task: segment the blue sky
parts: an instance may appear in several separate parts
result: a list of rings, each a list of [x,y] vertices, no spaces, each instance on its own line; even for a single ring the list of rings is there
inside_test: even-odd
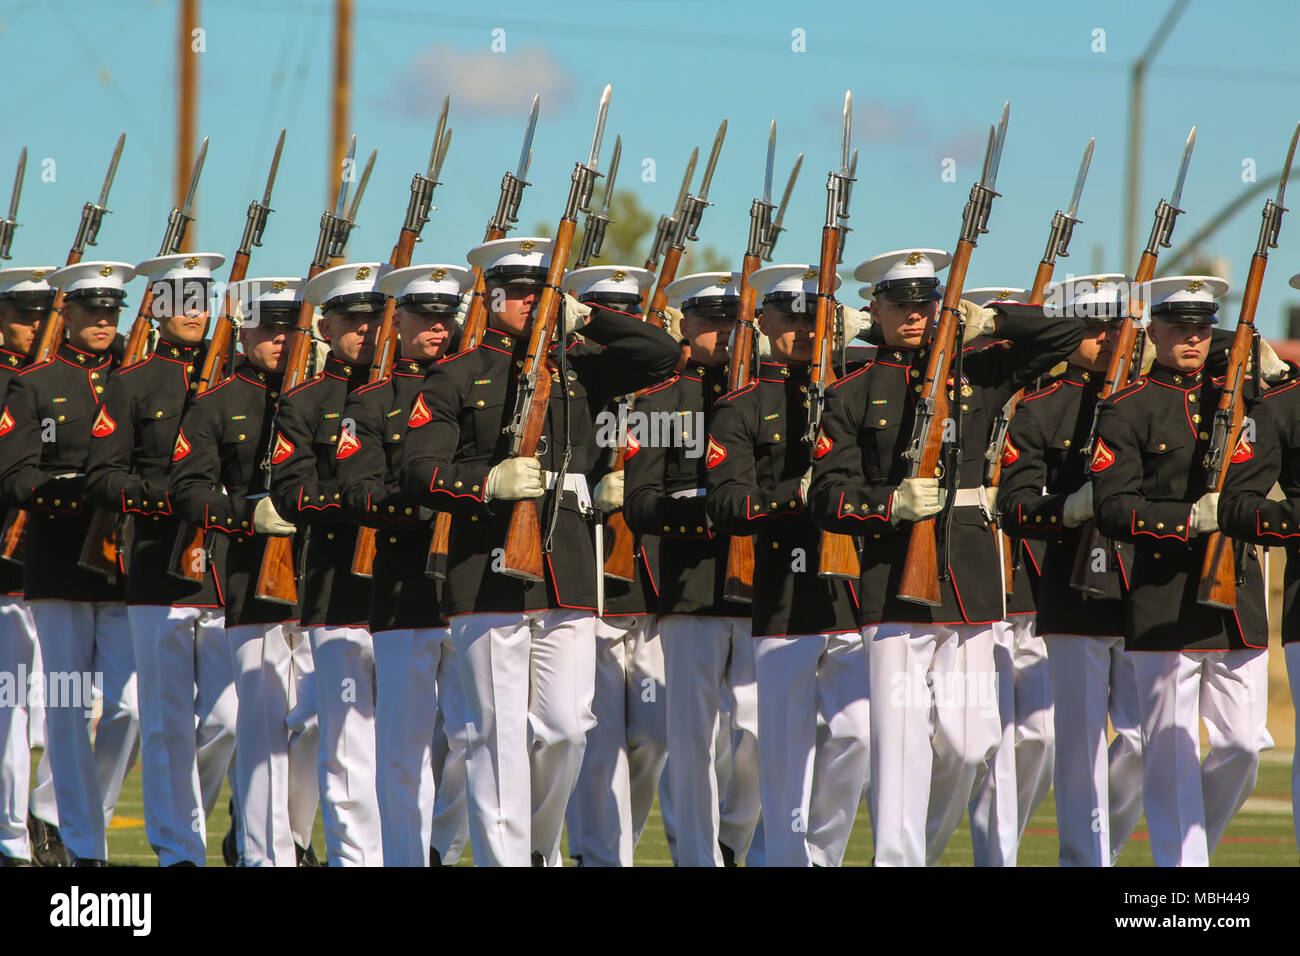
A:
[[[672,0],[579,0],[518,3],[357,0],[352,117],[362,155],[377,146],[380,156],[348,250],[352,261],[386,258],[400,228],[411,175],[427,158],[437,104],[450,91],[453,141],[418,261],[462,261],[495,207],[501,173],[516,162],[528,101],[540,90],[543,102],[521,226],[559,218],[574,161],[586,155],[599,90],[614,84],[605,157],[615,132],[623,134],[624,164],[619,180],[657,214],[672,202],[690,147],[706,149],[720,118],[731,124],[700,236],[739,261],[746,237],[748,205],[761,186],[767,122],[778,120],[778,184],[798,151],[807,154],[775,260],[816,259],[827,170],[837,162],[839,109],[845,89],[855,92],[854,142],[861,152],[844,270],[877,253],[913,245],[952,248],[988,126],[1008,98],[1013,110],[995,208],[968,273],[968,285],[1028,285],[1042,252],[1052,212],[1066,203],[1083,146],[1091,135],[1098,141],[1070,258],[1056,272],[1123,271],[1121,217],[1129,67],[1169,7],[1160,2],[928,4]],[[12,265],[63,262],[81,206],[97,191],[113,140],[125,128],[127,145],[95,257],[137,261],[155,254],[172,196],[177,4],[155,0],[42,1],[0,4],[0,54],[8,83],[0,111],[0,190],[6,190],[18,150],[26,143],[31,153]],[[254,253],[254,275],[300,274],[310,259],[325,198],[333,4],[303,0],[206,0],[199,16],[207,48],[201,59],[199,134],[212,137],[195,226],[201,247],[231,255],[281,125],[289,129],[264,247]],[[1196,123],[1200,132],[1172,252],[1243,191],[1243,160],[1254,159],[1260,179],[1277,171],[1300,111],[1300,65],[1293,65],[1300,7],[1287,0],[1258,0],[1248,6],[1193,0],[1153,64],[1147,80],[1139,232],[1144,243],[1156,201],[1170,189],[1186,131]],[[1300,269],[1300,185],[1295,185],[1279,248],[1273,254],[1257,318],[1266,336],[1282,333],[1284,310],[1300,302],[1285,280]],[[1263,196],[1250,201],[1202,250],[1226,258],[1232,281],[1243,282],[1258,228]],[[956,183],[940,179],[946,156],[956,160]],[[55,161],[55,182],[40,179],[45,157]],[[491,52],[495,30],[504,30],[505,52]],[[642,181],[646,160],[654,160],[655,181]],[[794,52],[795,31],[803,31],[806,51]]]

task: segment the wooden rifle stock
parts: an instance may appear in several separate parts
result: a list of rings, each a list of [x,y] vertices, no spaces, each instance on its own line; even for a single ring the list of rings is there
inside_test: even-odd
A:
[[[960,297],[974,244],[964,238],[958,242],[950,268],[939,322],[932,338],[921,395],[933,395],[933,408],[915,472],[916,477],[939,477],[945,422],[949,417],[948,376],[955,349]],[[913,522],[899,594],[900,599],[931,606],[942,604],[936,523],[933,517]]]
[[[475,346],[481,342],[487,323],[486,293],[482,266],[474,266],[473,271],[475,278],[474,290],[462,330],[461,349],[466,350]],[[447,512],[438,512],[435,517],[425,570],[426,576],[441,580],[446,578],[452,515]],[[503,238],[506,230],[492,226],[486,233],[485,242]]]
[[[531,323],[529,351],[524,360],[524,376],[532,368],[537,370],[529,404],[524,412],[520,440],[513,457],[522,458],[535,457],[548,412],[551,382],[547,361],[561,302],[560,284],[576,230],[576,219],[560,219],[546,284]],[[514,502],[505,544],[502,574],[536,583],[544,580],[543,547],[540,528],[538,499],[522,499]],[[557,498],[564,492],[558,485],[553,492]],[[559,348],[565,348],[564,336],[560,335]]]
[[[225,376],[226,362],[234,335],[233,317],[236,304],[229,288],[246,277],[250,259],[249,253],[238,252],[233,260],[224,298],[222,313],[214,327],[195,388],[194,398],[215,387]],[[184,522],[178,529],[168,565],[168,572],[171,576],[197,583],[202,582],[207,564],[207,531],[196,523]]]
[[[757,291],[750,282],[751,275],[759,268],[761,258],[756,254],[747,253],[742,262],[739,309],[733,348],[730,360],[728,388],[732,392],[749,382],[754,340],[754,320],[757,304]],[[723,599],[740,603],[752,603],[755,562],[753,535],[731,535],[728,545],[728,554],[723,589]]]
[[[384,315],[375,339],[374,354],[368,376],[368,382],[373,383],[391,374],[395,359],[398,337],[395,327],[396,300],[390,297],[386,301]],[[362,524],[358,529],[350,573],[365,578],[372,578],[376,547],[376,528]],[[392,253],[391,263],[394,269],[409,267],[418,234],[404,228],[400,232],[398,242]]]
[[[1244,386],[1246,369],[1250,360],[1255,332],[1253,321],[1268,257],[1257,253],[1252,260],[1242,300],[1240,316],[1230,352],[1225,387],[1220,394],[1217,417],[1226,418],[1230,425],[1222,435],[1216,427],[1215,440],[1223,443],[1210,449],[1211,462],[1218,460],[1219,466],[1206,487],[1206,492],[1222,492],[1228,468],[1240,437],[1244,415]],[[1217,529],[1208,536],[1198,589],[1198,603],[1219,609],[1234,610],[1237,604],[1234,541]]]

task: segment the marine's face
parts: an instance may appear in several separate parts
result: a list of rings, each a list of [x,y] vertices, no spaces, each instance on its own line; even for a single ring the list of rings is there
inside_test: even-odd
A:
[[[758,319],[759,328],[768,338],[773,360],[794,364],[804,364],[812,361],[816,326],[816,313],[811,311],[793,312],[766,306]]]
[[[689,346],[690,354],[689,360],[706,366],[718,366],[726,363],[729,355],[728,348],[730,338],[736,323],[735,315],[704,315],[693,309],[683,311],[682,326],[683,337]]]
[[[244,353],[250,363],[262,371],[274,374],[282,373],[287,363],[288,357],[287,343],[290,326],[278,324],[260,324],[241,328],[240,338]]]
[[[542,286],[538,283],[493,283],[485,285],[490,322],[492,327],[515,337],[523,336],[541,296]]]
[[[32,310],[18,309],[8,304],[0,306],[0,334],[3,338],[3,346],[10,351],[24,355],[29,354],[40,324],[49,313],[45,310]]]
[[[1104,372],[1108,367],[1112,356],[1117,335],[1121,326],[1120,322],[1089,324],[1084,338],[1070,358],[1071,363],[1094,372]]]
[[[1150,322],[1149,333],[1156,350],[1156,361],[1165,366],[1180,372],[1191,373],[1201,369],[1209,353],[1213,325],[1208,322],[1199,323],[1169,322],[1154,318]]]
[[[929,300],[921,302],[895,302],[877,297],[870,302],[869,310],[884,339],[886,346],[905,348],[918,348],[927,341],[938,312],[939,304],[937,300]]]
[[[109,348],[115,336],[120,310],[120,306],[86,306],[74,301],[65,304],[63,315],[67,325],[69,341],[73,346],[88,352],[103,352]]]
[[[403,358],[415,360],[440,359],[447,351],[455,325],[455,314],[412,313],[400,308],[394,313],[400,334]]]
[[[348,363],[368,363],[373,355],[375,336],[383,314],[377,311],[359,312],[341,312],[331,311],[322,315],[320,323],[321,333],[329,342],[332,353],[338,358]]]

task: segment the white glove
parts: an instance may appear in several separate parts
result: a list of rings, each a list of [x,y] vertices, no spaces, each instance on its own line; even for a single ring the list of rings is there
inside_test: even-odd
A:
[[[606,514],[620,510],[624,503],[624,471],[618,470],[609,473],[598,482],[594,490],[593,503],[597,510]]]
[[[959,304],[959,311],[965,323],[965,338],[970,339],[980,336],[989,336],[994,334],[996,330],[996,310],[980,306],[968,300],[962,299]]]
[[[759,360],[770,359],[772,355],[770,340],[762,331],[757,333],[755,347],[757,351],[757,357]]]
[[[1203,495],[1192,507],[1189,517],[1189,536],[1210,533],[1218,530],[1217,511],[1219,496],[1219,492],[1211,492]]]
[[[502,461],[490,470],[485,480],[484,501],[533,499],[541,497],[545,491],[539,459],[535,458],[512,458]]]
[[[1070,528],[1076,527],[1094,516],[1094,508],[1093,487],[1090,480],[1074,492],[1067,496],[1063,504],[1063,525]]]
[[[258,533],[279,536],[285,536],[293,534],[296,530],[295,525],[284,520],[278,513],[270,497],[266,496],[259,499],[255,505],[253,523],[254,531]]]
[[[1143,340],[1143,347],[1141,356],[1139,362],[1139,372],[1142,376],[1148,374],[1155,360],[1156,354],[1156,347],[1150,336],[1149,330]]]
[[[809,491],[812,479],[813,468],[810,465],[800,480],[798,492],[798,497],[800,502],[805,505],[808,503]]]
[[[943,508],[945,493],[940,487],[938,478],[908,478],[903,480],[892,495],[891,522],[896,523],[900,521],[917,521],[938,514]]]
[[[997,486],[985,486],[984,490],[989,512],[992,516],[998,514],[996,505],[998,490]]]
[[[1277,354],[1268,342],[1260,338],[1260,362],[1262,378],[1269,384],[1275,384],[1286,379],[1289,372],[1289,367]]]
[[[869,312],[852,308],[841,303],[837,305],[837,313],[842,323],[844,331],[844,340],[847,345],[856,338],[865,334],[872,327],[872,319]]]
[[[576,332],[586,325],[591,311],[591,307],[581,303],[572,294],[564,293],[564,306],[562,310],[563,320],[563,334],[567,336]]]
[[[675,340],[682,341],[684,337],[681,326],[683,316],[681,310],[675,307],[669,306],[665,306],[664,310],[665,318],[665,331],[669,333]]]

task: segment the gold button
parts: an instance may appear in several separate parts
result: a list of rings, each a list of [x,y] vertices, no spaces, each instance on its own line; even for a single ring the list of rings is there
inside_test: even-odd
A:
[[[1067,439],[1063,442],[1065,448],[1067,448],[1071,447],[1071,440]]]
[[[335,532],[329,531],[326,535],[327,540],[333,540],[335,536]]]
[[[779,433],[774,433],[773,436],[773,440],[780,440],[781,437]]]
[[[887,424],[887,420],[882,418],[878,420],[878,424],[882,426],[886,425]]]
[[[36,501],[38,505],[43,504],[43,498],[38,496],[36,499]]]
[[[336,492],[333,496],[334,500],[339,500],[341,494],[337,493]]]
[[[476,407],[477,407],[481,408],[485,406],[485,401],[480,399],[480,400],[476,401]]]
[[[242,433],[238,435],[238,441],[242,441],[246,439],[246,435]]]
[[[387,509],[388,513],[391,513],[389,514],[395,513],[395,506],[391,505],[389,505]]]
[[[126,504],[129,506],[133,504],[133,499],[127,499]],[[38,501],[39,503],[39,498]]]
[[[1159,530],[1163,530],[1164,526],[1163,522],[1157,522],[1156,525],[1156,529]]]
[[[962,408],[963,413],[969,411],[969,406],[966,404],[962,404],[961,408]]]
[[[1207,432],[1203,431],[1197,434],[1200,440],[1208,440],[1209,436]]]
[[[159,419],[163,417],[164,412],[160,410],[155,412],[155,417]]]
[[[922,390],[923,386],[919,383],[914,386],[914,391],[919,394]]]
[[[1157,552],[1153,554],[1154,559],[1159,559],[1162,557],[1161,553]]]
[[[1144,521],[1139,519],[1138,523],[1138,527],[1144,527],[1145,525]]]
[[[1183,525],[1179,525],[1177,526],[1176,527],[1176,531],[1180,533],[1184,531],[1184,527]]]
[[[410,515],[413,513],[413,509],[411,507],[407,507],[403,510],[406,515]]]
[[[1042,515],[1036,515],[1035,518],[1035,522],[1037,523],[1041,523],[1042,519]]]
[[[190,364],[189,363],[186,367],[186,371],[189,372],[193,372],[195,369],[194,365]]]
[[[61,423],[65,421],[65,416],[63,415],[59,415],[57,420]]]
[[[274,399],[278,398],[278,392],[276,391],[270,391],[270,396],[273,400]]]
[[[790,508],[791,507],[796,507],[797,505],[797,501],[792,499],[789,503]]]
[[[395,536],[390,536],[389,539],[389,543],[391,544],[395,544],[397,540]]]
[[[1189,402],[1195,402],[1198,400],[1198,396],[1195,394],[1189,394],[1188,398]]]
[[[330,442],[333,443],[337,442],[337,435],[331,435],[330,438]]]
[[[850,513],[854,511],[854,505],[851,503],[846,503],[844,506],[844,510]]]
[[[57,507],[61,505],[61,500],[57,498],[53,500],[53,506]]]
[[[1269,528],[1269,523],[1267,522],[1263,522],[1262,526],[1265,530]]]
[[[714,383],[713,387],[713,391],[718,394],[722,389],[720,385]],[[570,394],[572,395],[573,393],[571,390]]]
[[[697,526],[696,529],[697,533],[703,533],[705,529],[704,528],[703,526]]]
[[[679,529],[679,532],[684,534],[687,530],[685,526],[681,526]]]
[[[470,518],[471,522],[475,522],[478,520],[478,516],[474,515],[471,515]]]
[[[779,542],[773,541],[772,543],[772,547],[774,550],[779,548],[780,547]]]
[[[807,391],[807,386],[805,385],[800,385],[800,392],[802,393],[806,393]]]
[[[770,507],[774,509],[778,507],[778,503],[774,501],[770,503]]]
[[[1167,447],[1165,443],[1160,443],[1158,446],[1158,450],[1161,451],[1165,451]]]
[[[1050,516],[1050,523],[1056,523],[1057,519],[1057,515],[1054,515]]]
[[[91,380],[98,380],[99,376],[98,372],[92,372],[90,376]]]
[[[664,526],[663,530],[665,531],[663,532],[671,532],[671,527],[669,526]]]
[[[454,482],[454,487],[459,488],[463,487],[463,482],[459,480],[458,480]]]
[[[95,386],[95,390],[96,394],[101,394],[104,390],[102,386]]]
[[[400,438],[400,434],[396,433],[395,432],[392,436],[392,440],[396,441],[401,439]]]
[[[872,534],[874,539],[878,539],[880,538],[880,534],[881,533],[877,532]]]
[[[242,521],[240,526],[247,528],[249,523],[247,522],[249,521]]]
[[[471,486],[471,490],[474,492],[478,492],[480,487],[476,484]]]
[[[436,483],[441,488],[444,484],[444,480],[442,479],[438,479]]]

